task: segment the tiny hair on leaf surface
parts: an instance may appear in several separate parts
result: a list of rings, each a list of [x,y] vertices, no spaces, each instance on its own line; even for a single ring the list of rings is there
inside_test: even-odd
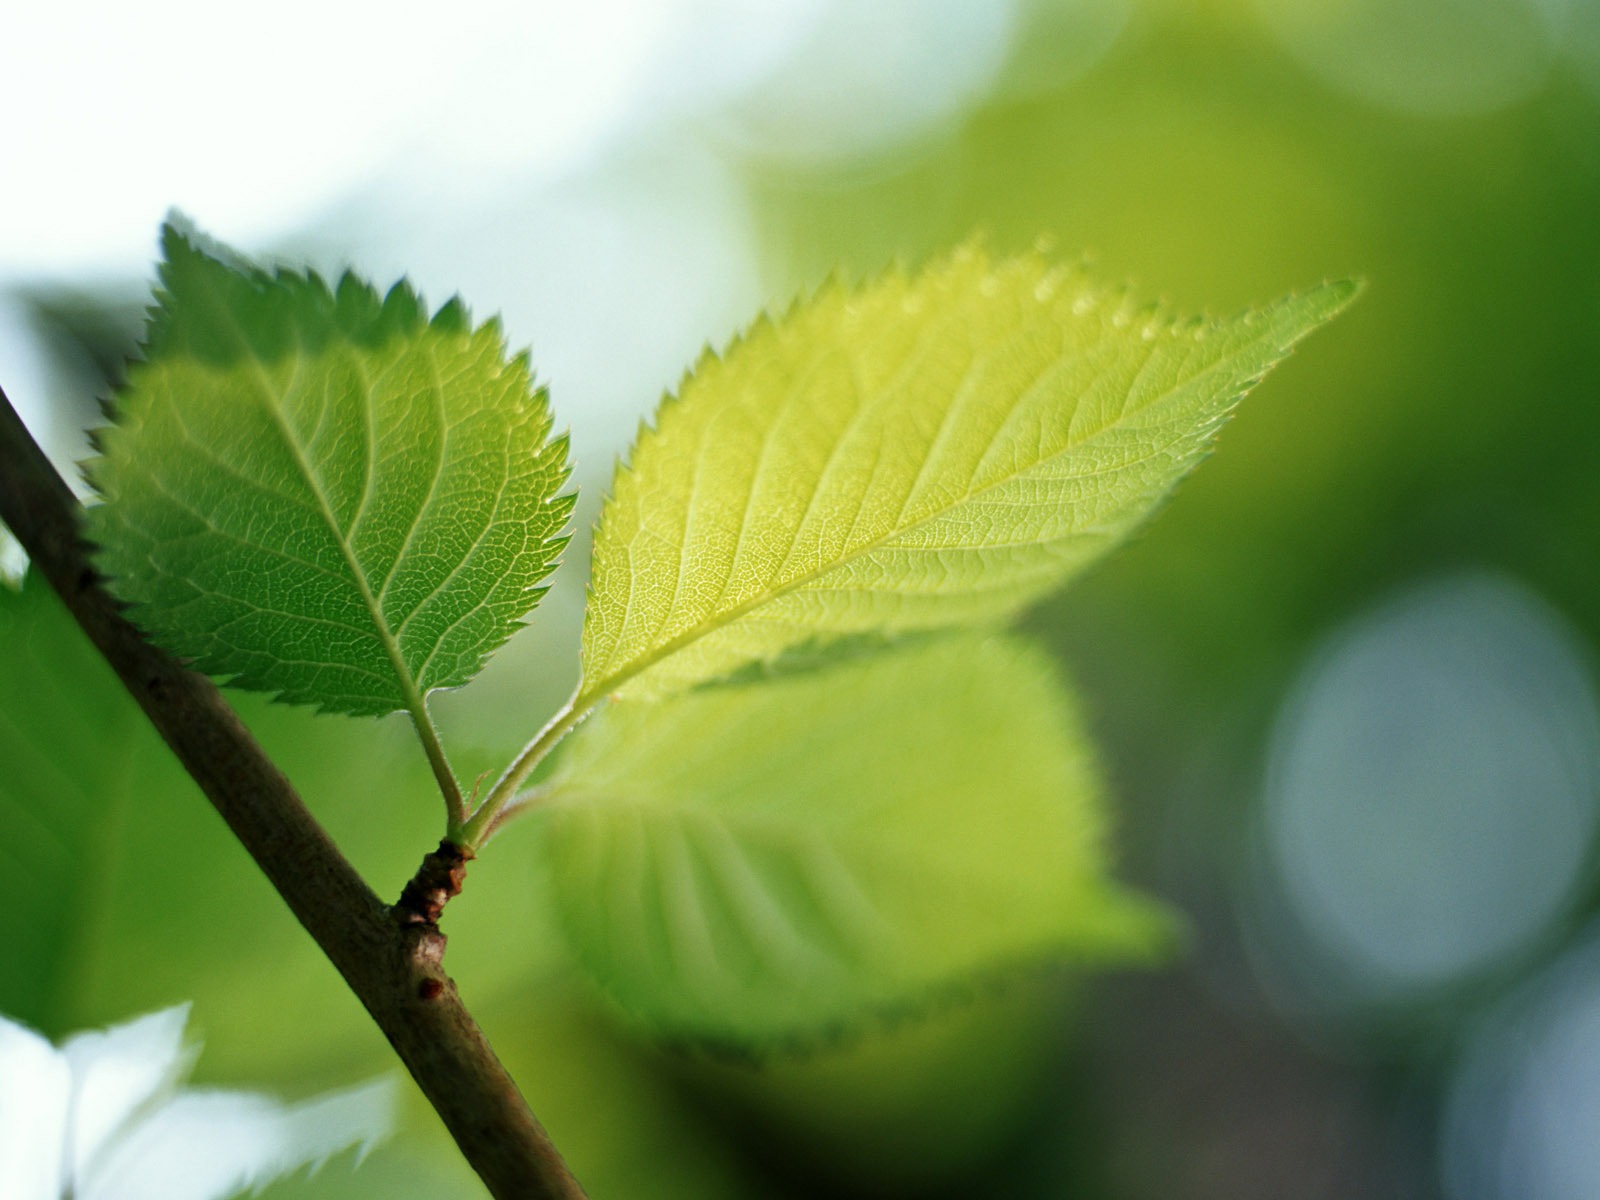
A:
[[[421,724],[426,693],[467,683],[537,603],[560,554],[574,497],[560,493],[569,476],[566,437],[554,437],[547,394],[533,383],[525,355],[508,356],[497,322],[473,326],[458,300],[430,314],[404,281],[382,295],[349,273],[331,288],[314,274],[260,269],[204,247],[170,224],[162,230],[164,258],[141,361],[133,362],[85,472],[105,501],[90,511],[89,535],[115,592],[133,605],[130,615],[164,646],[236,686],[273,693],[282,700],[353,715],[409,710]]]
[[[965,633],[925,641],[760,683],[709,687],[663,701],[619,700],[580,728],[544,787],[536,811],[556,908],[578,960],[627,1011],[665,1033],[723,1043],[761,1044],[846,1028],[920,1003],[948,988],[1031,964],[1146,962],[1170,942],[1171,926],[1158,906],[1122,889],[1107,877],[1102,790],[1073,705],[1042,651],[1006,635]]]
[[[1301,339],[1349,303],[1359,285],[1334,282],[1227,319],[1176,319],[1158,308],[1138,309],[1036,253],[1000,260],[969,244],[913,275],[895,270],[857,289],[832,282],[779,318],[761,318],[720,356],[707,354],[639,436],[604,506],[595,537],[590,601],[582,637],[582,679],[574,713],[606,695],[664,696],[828,638],[927,630],[1001,621],[1054,589],[1127,535],[1201,458],[1242,394]]]

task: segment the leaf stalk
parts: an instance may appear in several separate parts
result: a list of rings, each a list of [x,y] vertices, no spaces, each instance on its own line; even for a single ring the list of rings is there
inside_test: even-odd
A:
[[[579,689],[514,758],[482,802],[466,821],[451,831],[450,840],[468,850],[478,850],[503,823],[503,819],[528,807],[518,802],[517,790],[556,745],[592,711],[600,699],[600,695]]]

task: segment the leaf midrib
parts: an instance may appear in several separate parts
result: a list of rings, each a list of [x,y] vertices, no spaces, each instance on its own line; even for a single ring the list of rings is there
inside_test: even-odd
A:
[[[775,851],[797,863],[833,875],[813,880],[814,907],[835,930],[837,944],[843,947],[856,940],[852,933],[880,933],[889,926],[837,838],[805,827],[791,819],[746,813],[731,813],[691,801],[634,796],[620,803],[612,793],[586,786],[555,791],[561,799],[544,810],[552,816],[562,814],[614,827],[617,820],[633,822],[646,829],[661,822],[673,835],[700,847],[708,861],[720,852],[703,841],[702,830],[717,830],[735,851],[743,871],[778,910],[785,907],[750,854],[753,846]],[[712,882],[723,895],[724,908],[739,915],[741,925],[749,911],[747,892],[726,870],[715,870]],[[892,839],[860,838],[854,848],[871,856],[894,853]],[[815,947],[803,930],[784,917],[795,941]],[[753,947],[761,941],[760,930],[746,930]]]
[[[354,584],[393,669],[404,708],[411,713],[421,729],[429,725],[422,694],[405,661],[398,642],[385,620],[353,548],[342,531],[318,479],[274,398],[276,391],[262,361],[253,351],[246,333],[226,299],[206,280],[215,310],[224,315],[238,351],[256,379],[264,408],[292,458],[315,502],[317,512],[346,564]],[[304,366],[303,346],[298,346],[287,389],[291,391]],[[371,394],[369,390],[363,393],[363,407],[371,408]]]

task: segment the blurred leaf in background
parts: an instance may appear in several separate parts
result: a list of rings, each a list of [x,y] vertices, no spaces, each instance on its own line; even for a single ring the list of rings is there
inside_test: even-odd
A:
[[[388,1134],[393,1122],[394,1080],[381,1080],[285,1106],[256,1093],[180,1087],[196,1052],[184,1044],[185,1007],[148,1014],[108,1029],[75,1033],[57,1049],[28,1028],[0,1017],[0,1159],[7,1196],[17,1200],[54,1200],[63,1195],[95,1200],[227,1200],[308,1165],[313,1169],[353,1146],[358,1158]]]
[[[1145,961],[1171,939],[1164,913],[1107,879],[1101,797],[1089,752],[1073,725],[1068,692],[1025,643],[973,635],[929,642],[783,678],[703,689],[664,704],[619,702],[584,726],[554,774],[539,808],[540,836],[557,887],[551,895],[578,955],[630,1013],[679,1036],[754,1045],[757,1051],[869,1024],[897,1008],[914,1010],[985,975],[1051,962]]]

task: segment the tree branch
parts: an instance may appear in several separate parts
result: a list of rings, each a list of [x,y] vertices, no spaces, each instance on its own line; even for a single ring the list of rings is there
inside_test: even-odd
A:
[[[442,966],[445,939],[432,922],[400,919],[367,887],[208,679],[187,669],[143,637],[121,614],[89,561],[79,530],[81,508],[0,391],[0,515],[196,782],[380,1027],[494,1198],[574,1200],[583,1193],[463,1004]]]

